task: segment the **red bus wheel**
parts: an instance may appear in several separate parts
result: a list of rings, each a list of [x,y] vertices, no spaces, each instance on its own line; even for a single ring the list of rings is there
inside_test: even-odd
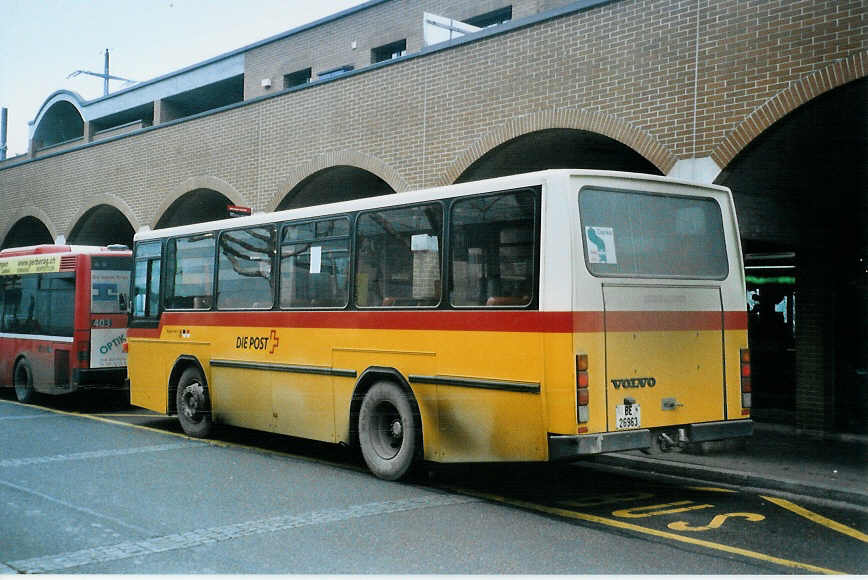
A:
[[[14,371],[14,377],[13,381],[17,399],[23,403],[30,403],[34,401],[36,397],[36,392],[33,386],[33,377],[32,370],[28,362],[22,360],[16,364]]]

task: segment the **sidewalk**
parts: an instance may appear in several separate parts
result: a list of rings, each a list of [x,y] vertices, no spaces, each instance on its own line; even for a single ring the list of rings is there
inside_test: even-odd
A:
[[[689,450],[648,455],[638,451],[601,455],[593,459],[595,464],[630,470],[693,478],[733,485],[773,490],[843,502],[868,508],[868,436],[837,434],[821,437],[800,432],[794,428],[766,423],[755,423],[753,436],[743,444],[712,443],[692,446]]]

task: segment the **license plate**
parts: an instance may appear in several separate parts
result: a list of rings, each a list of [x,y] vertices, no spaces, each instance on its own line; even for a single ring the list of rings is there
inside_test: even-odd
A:
[[[640,428],[641,424],[640,406],[637,404],[624,404],[620,405],[616,405],[616,430]]]

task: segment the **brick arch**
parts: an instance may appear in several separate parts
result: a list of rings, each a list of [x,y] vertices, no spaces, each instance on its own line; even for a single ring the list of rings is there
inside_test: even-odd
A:
[[[719,166],[724,168],[750,143],[775,123],[802,105],[827,92],[868,75],[868,51],[864,51],[841,60],[837,61],[798,80],[791,83],[742,120],[712,151],[711,157]]]
[[[380,178],[396,192],[409,191],[411,187],[404,177],[395,169],[378,158],[356,151],[334,151],[319,155],[306,164],[299,166],[292,170],[288,178],[281,183],[268,205],[265,211],[274,211],[286,195],[307,178],[322,170],[337,166],[346,166],[355,167],[369,172]]]
[[[10,231],[19,220],[28,217],[32,217],[42,222],[53,239],[57,240],[58,229],[45,211],[35,206],[26,206],[19,209],[14,213],[10,215],[0,227],[0,247],[4,243]]]
[[[100,205],[107,205],[112,207],[119,211],[127,220],[133,229],[134,232],[139,230],[142,224],[135,215],[132,209],[125,201],[118,197],[110,194],[96,194],[87,198],[87,203],[81,206],[67,226],[65,235],[68,240],[73,231],[83,217],[91,210]]]
[[[162,200],[159,207],[154,215],[152,215],[148,225],[150,228],[154,228],[160,219],[174,202],[187,193],[200,189],[209,189],[217,192],[223,195],[227,198],[235,205],[252,207],[248,200],[233,186],[227,182],[219,178],[211,176],[198,176],[186,180],[180,183],[167,194]]]
[[[534,113],[513,118],[484,135],[458,156],[454,163],[443,175],[441,185],[452,184],[476,161],[494,148],[522,135],[546,129],[573,129],[597,133],[615,140],[629,147],[658,168],[664,175],[674,166],[676,159],[672,153],[648,133],[614,116],[599,112],[582,109],[561,109]]]

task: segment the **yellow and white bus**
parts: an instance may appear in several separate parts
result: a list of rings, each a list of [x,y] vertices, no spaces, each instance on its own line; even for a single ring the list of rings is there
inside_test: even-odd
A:
[[[728,189],[639,174],[582,170],[553,170],[139,233],[135,236],[132,314],[128,338],[128,363],[132,404],[178,416],[185,433],[203,438],[215,422],[359,447],[370,470],[381,479],[401,479],[416,462],[558,461],[604,452],[750,436],[750,379],[744,273],[734,205]]]

